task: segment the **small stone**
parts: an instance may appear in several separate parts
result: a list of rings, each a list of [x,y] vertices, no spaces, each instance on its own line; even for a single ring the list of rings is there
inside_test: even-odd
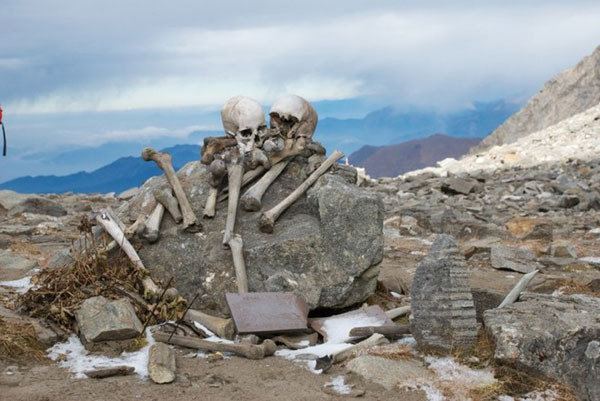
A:
[[[381,385],[387,389],[391,390],[406,383],[413,383],[415,380],[429,377],[430,373],[420,360],[412,359],[394,360],[376,356],[368,355],[364,355],[353,359],[347,363],[347,369],[352,372],[361,376],[368,380]]]
[[[176,362],[174,350],[164,343],[155,343],[149,348],[148,371],[149,376],[154,383],[161,384],[170,383],[174,381],[176,376]]]
[[[453,195],[460,194],[467,195],[475,190],[478,184],[478,182],[474,180],[468,180],[456,177],[452,177],[447,179],[442,183],[441,187],[441,191],[447,194]]]
[[[510,270],[522,273],[528,273],[541,267],[536,261],[536,257],[532,250],[524,248],[514,248],[503,246],[495,246],[491,248],[491,256],[490,258],[492,267],[496,269],[501,269]]]
[[[67,210],[57,202],[47,199],[39,197],[32,197],[24,200],[13,207],[8,212],[9,217],[25,213],[31,213],[59,217],[67,215]]]
[[[577,253],[574,246],[569,242],[564,241],[552,244],[551,250],[551,254],[553,257],[568,258],[577,258]]]
[[[558,206],[562,208],[571,208],[579,204],[580,200],[578,196],[572,195],[562,195],[558,202]]]
[[[136,315],[133,307],[127,299],[123,299],[111,301],[101,296],[85,299],[80,308],[75,314],[81,337],[83,342],[96,342],[116,340],[125,340],[134,338],[140,335],[143,327]]]

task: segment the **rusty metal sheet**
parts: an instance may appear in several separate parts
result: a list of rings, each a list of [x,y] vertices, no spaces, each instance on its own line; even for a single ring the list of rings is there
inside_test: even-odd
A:
[[[330,336],[334,337],[333,342],[342,342],[356,339],[349,335],[350,330],[355,327],[368,326],[373,326],[394,325],[394,323],[378,305],[373,305],[337,315],[327,317],[310,319],[310,327],[322,335],[326,343]]]
[[[269,292],[240,294],[236,293],[227,293],[226,298],[233,319],[239,334],[264,334],[298,332],[304,332],[308,331],[307,318],[309,309],[304,299],[293,293]]]

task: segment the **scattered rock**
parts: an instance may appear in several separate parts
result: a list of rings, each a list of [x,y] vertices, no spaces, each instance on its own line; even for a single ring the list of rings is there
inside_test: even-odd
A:
[[[571,208],[578,205],[580,202],[580,200],[578,196],[568,195],[564,195],[559,199],[558,204],[558,206],[564,208]]]
[[[154,383],[161,384],[170,383],[174,381],[176,376],[176,362],[174,350],[164,343],[155,343],[149,348],[148,371],[149,376]]]
[[[126,190],[117,195],[118,200],[128,200],[136,196],[139,191],[139,187],[133,187],[131,188]]]
[[[16,280],[25,276],[29,271],[37,266],[37,262],[30,259],[25,258],[18,254],[9,250],[0,250],[0,281]]]
[[[420,349],[442,352],[449,352],[454,349],[469,348],[477,338],[477,329],[476,314],[469,283],[467,267],[463,256],[459,254],[455,239],[447,235],[439,235],[431,247],[428,255],[419,265],[413,281],[411,293],[411,309],[412,313],[411,332],[417,341]]]
[[[83,343],[110,341],[115,341],[131,339],[140,335],[143,327],[136,315],[133,307],[127,299],[122,299],[111,301],[101,296],[86,299],[83,303],[80,308],[75,314],[80,335]]]
[[[441,186],[441,191],[448,194],[453,195],[460,194],[467,195],[475,190],[478,185],[478,182],[474,180],[468,180],[457,177],[450,177],[443,182]]]
[[[30,197],[17,204],[8,211],[9,216],[20,215],[18,214],[29,213],[59,217],[67,215],[67,210],[55,201],[39,197]]]
[[[369,355],[363,355],[355,358],[348,362],[346,366],[349,371],[359,375],[370,381],[381,385],[389,390],[393,389],[404,383],[414,383],[415,380],[429,377],[430,373],[420,360],[414,359],[409,359],[395,360]]]
[[[484,312],[485,327],[495,343],[494,358],[497,362],[526,369],[531,372],[567,382],[576,392],[580,399],[592,401],[600,399],[600,355],[597,349],[600,336],[600,298],[582,295],[562,296],[557,297],[549,295],[524,293],[520,297],[521,301],[501,309],[494,309]]]
[[[570,258],[577,259],[577,253],[574,246],[570,242],[566,241],[560,241],[562,242],[553,243],[551,247],[551,254],[553,257],[564,258]]]
[[[525,248],[515,248],[497,245],[491,248],[491,254],[490,258],[492,267],[496,269],[501,269],[510,270],[522,273],[528,273],[541,267],[536,261],[536,256],[534,252]]]
[[[552,241],[553,235],[553,228],[550,220],[537,218],[523,217],[514,217],[506,225],[508,231],[517,238],[524,239],[541,240]]]
[[[121,365],[121,366],[108,367],[98,368],[92,370],[84,371],[85,375],[91,378],[97,378],[97,379],[110,377],[117,376],[122,376],[131,374],[135,371],[135,367]]]

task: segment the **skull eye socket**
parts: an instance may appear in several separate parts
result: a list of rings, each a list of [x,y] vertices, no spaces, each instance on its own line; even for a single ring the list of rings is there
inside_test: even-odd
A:
[[[247,129],[240,130],[239,133],[242,137],[248,137],[248,138],[252,136],[252,130],[251,128],[247,128]]]

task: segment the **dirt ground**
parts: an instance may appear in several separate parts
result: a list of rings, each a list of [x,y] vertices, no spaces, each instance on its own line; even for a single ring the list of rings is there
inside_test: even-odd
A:
[[[137,375],[99,379],[76,379],[71,377],[69,372],[53,363],[45,363],[19,367],[16,371],[0,361],[0,400],[23,401],[64,401],[88,399],[99,400],[138,400],[152,401],[175,400],[288,400],[292,401],[311,400],[327,400],[350,396],[327,394],[324,386],[335,377],[344,374],[343,366],[335,366],[325,374],[318,375],[310,372],[303,366],[279,357],[271,357],[258,361],[253,361],[237,357],[211,362],[205,359],[184,357],[188,352],[177,350],[178,377],[174,383],[166,385],[157,385],[149,381],[142,381]],[[388,391],[383,387],[346,374],[346,383],[355,384],[355,389],[365,391],[360,398],[366,400],[388,400],[423,401],[427,399],[422,391],[400,390]]]

